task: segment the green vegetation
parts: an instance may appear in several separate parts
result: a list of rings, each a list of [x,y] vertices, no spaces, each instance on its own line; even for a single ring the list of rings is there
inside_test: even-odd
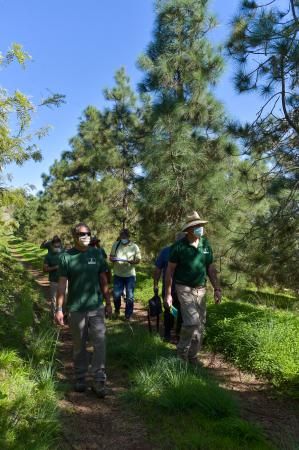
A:
[[[275,309],[280,309],[287,310],[295,312],[299,312],[299,298],[294,295],[290,293],[286,294],[268,289],[259,290],[251,288],[238,288],[240,289],[231,290],[229,294],[230,299],[235,300],[239,300],[247,302],[256,305],[263,305]]]
[[[273,448],[265,439],[259,428],[241,419],[238,413],[238,406],[234,398],[227,392],[215,384],[207,375],[204,369],[194,368],[177,360],[174,356],[174,351],[158,337],[150,337],[146,329],[137,326],[131,327],[126,324],[113,323],[109,327],[108,354],[110,370],[116,371],[126,378],[129,373],[130,389],[122,396],[129,408],[134,408],[143,418],[149,428],[151,438],[156,448],[183,450],[204,448],[213,450],[218,448],[232,450],[247,448],[259,450],[264,450]]]
[[[57,332],[52,326],[49,319],[49,313],[44,309],[43,302],[22,266],[11,257],[3,244],[1,244],[0,253],[0,272],[1,282],[0,305],[0,448],[10,450],[46,450],[53,447],[58,435],[57,399],[55,391],[54,370],[53,361],[57,338]]]
[[[298,12],[298,1],[290,0],[283,2],[276,0],[265,2],[243,0],[232,21],[231,33],[226,48],[236,64],[234,84],[238,94],[254,92],[259,98],[255,119],[250,123],[236,123],[229,127],[242,144],[244,158],[251,162],[243,173],[248,185],[246,197],[253,204],[264,202],[267,207],[253,216],[245,223],[243,233],[236,236],[233,252],[237,250],[235,269],[239,272],[247,272],[251,280],[259,285],[263,283],[270,285],[275,285],[298,290],[299,286],[298,267],[298,228],[299,224],[298,205],[298,158],[299,136],[298,115],[299,111],[298,82],[298,35],[299,27]],[[260,167],[263,160],[262,171],[258,174]]]
[[[289,394],[298,396],[299,378],[299,316],[290,312],[275,310],[265,307],[259,307],[241,302],[231,301],[225,301],[219,305],[209,304],[208,309],[208,318],[206,330],[206,343],[211,349],[222,353],[230,360],[239,367],[256,374],[265,377],[276,386],[286,389]]]
[[[8,244],[11,250],[15,252],[21,256],[22,261],[29,263],[34,267],[41,270],[43,265],[44,256],[47,254],[47,250],[41,249],[35,244],[28,242],[24,241],[20,238],[11,237],[8,241]]]

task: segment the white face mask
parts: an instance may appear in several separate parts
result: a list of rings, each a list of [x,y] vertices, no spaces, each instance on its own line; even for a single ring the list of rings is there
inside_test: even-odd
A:
[[[89,245],[91,237],[87,235],[85,236],[80,236],[78,237],[78,241],[79,241],[81,245],[87,247]]]
[[[203,231],[204,231],[203,227],[197,227],[193,229],[193,234],[197,237],[201,237],[203,235]]]
[[[54,253],[60,253],[62,249],[57,247],[54,247],[53,250]]]
[[[125,245],[129,243],[129,240],[127,239],[121,239],[121,243]]]

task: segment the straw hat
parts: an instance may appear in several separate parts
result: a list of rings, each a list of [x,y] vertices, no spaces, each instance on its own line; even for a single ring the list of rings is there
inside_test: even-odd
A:
[[[193,211],[191,214],[186,217],[186,222],[182,228],[182,231],[185,231],[190,227],[197,225],[202,225],[208,223],[208,221],[204,220],[201,219],[199,215],[196,211]]]

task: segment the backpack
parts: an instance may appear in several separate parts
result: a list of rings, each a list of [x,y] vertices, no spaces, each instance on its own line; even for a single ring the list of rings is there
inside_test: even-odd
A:
[[[148,324],[149,332],[152,333],[151,317],[156,317],[156,331],[159,332],[159,321],[160,315],[162,312],[162,304],[161,299],[158,294],[159,293],[155,293],[154,297],[151,298],[148,302]]]

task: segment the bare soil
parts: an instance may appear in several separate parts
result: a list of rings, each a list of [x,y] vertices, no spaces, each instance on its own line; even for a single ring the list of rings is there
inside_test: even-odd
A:
[[[106,450],[158,450],[150,442],[144,423],[133,411],[125,411],[122,407],[117,394],[127,389],[122,379],[115,374],[108,372],[108,385],[113,393],[104,399],[98,399],[89,389],[85,394],[75,393],[69,388],[64,397],[59,403],[61,410],[62,430],[62,439],[59,449],[64,450]],[[200,360],[203,365],[222,387],[232,392],[239,400],[242,417],[260,426],[269,438],[279,450],[292,450],[299,449],[299,401],[280,397],[270,385],[264,380],[258,379],[254,375],[243,372],[226,361],[221,355],[203,351],[200,354]],[[71,340],[67,326],[60,333],[59,356],[61,366],[58,372],[58,377],[62,383],[70,383],[72,379],[72,363]],[[42,272],[32,268],[30,264],[24,263],[47,299],[48,293],[48,281]],[[136,304],[135,315],[136,321],[146,324],[146,312],[141,305]],[[14,256],[21,259],[16,253]]]

